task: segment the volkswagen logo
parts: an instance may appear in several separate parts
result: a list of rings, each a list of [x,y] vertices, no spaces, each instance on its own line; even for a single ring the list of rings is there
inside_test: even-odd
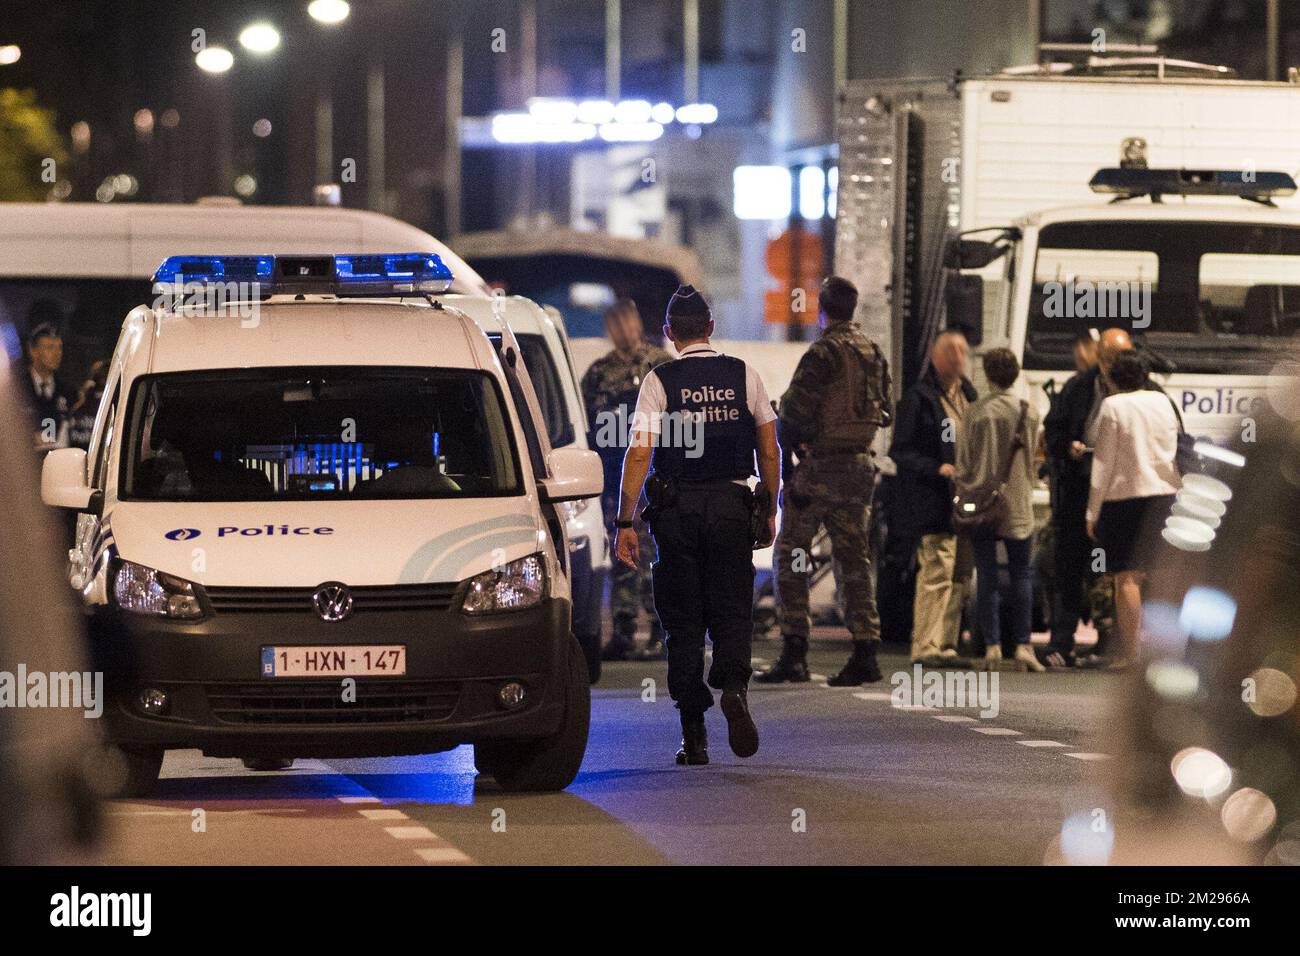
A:
[[[349,617],[353,609],[353,597],[348,587],[338,582],[327,582],[319,587],[313,594],[312,603],[315,610],[321,619],[327,622],[339,622]]]

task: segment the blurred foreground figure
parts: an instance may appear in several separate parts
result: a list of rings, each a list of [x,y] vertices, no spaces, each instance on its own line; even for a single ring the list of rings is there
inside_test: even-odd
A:
[[[1233,450],[1211,448],[1202,473],[1187,474],[1159,534],[1143,610],[1141,659],[1121,698],[1127,718],[1127,739],[1115,741],[1121,798],[1111,863],[1261,862],[1300,865],[1300,628],[1300,388],[1294,380],[1276,387],[1270,397],[1271,408],[1242,422],[1242,438]],[[1061,842],[1077,849],[1088,841],[1063,831]]]
[[[31,451],[31,426],[6,370],[0,369],[0,488],[4,489],[5,506],[0,516],[0,552],[7,557],[0,565],[0,865],[87,862],[99,828],[97,802],[89,783],[95,749],[93,719],[87,717],[103,701],[86,701],[95,694],[95,682],[87,679],[81,621],[60,566],[54,523],[37,496],[37,474]],[[63,691],[75,682],[77,694]]]

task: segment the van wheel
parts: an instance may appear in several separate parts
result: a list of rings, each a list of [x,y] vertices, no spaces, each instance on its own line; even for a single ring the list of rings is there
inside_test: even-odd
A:
[[[579,636],[578,641],[581,646],[587,668],[589,684],[594,685],[599,681],[602,671],[601,648],[601,635],[598,629],[594,634],[587,635],[585,640]]]
[[[118,764],[118,778],[111,795],[116,798],[147,798],[155,792],[165,752],[161,749],[135,748],[113,748],[116,752],[114,762]]]
[[[570,638],[568,645],[568,660],[564,715],[556,732],[549,737],[533,740],[478,744],[475,748],[475,762],[480,772],[494,776],[501,787],[508,791],[559,791],[571,784],[578,772],[586,749],[590,719],[590,696],[588,668],[584,654],[576,639]]]

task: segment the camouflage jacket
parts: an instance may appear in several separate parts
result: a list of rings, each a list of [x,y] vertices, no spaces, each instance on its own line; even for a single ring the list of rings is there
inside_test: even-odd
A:
[[[620,405],[634,406],[639,388],[647,373],[656,366],[672,360],[672,356],[664,350],[644,341],[628,358],[621,357],[617,351],[611,351],[591,365],[582,378],[581,387],[589,425],[594,430],[597,426],[596,418],[599,413],[614,410]],[[628,415],[633,410],[629,406]]]
[[[819,339],[811,344],[801,359],[788,388],[781,398],[779,409],[779,439],[783,448],[791,449],[802,444],[815,445],[819,438],[824,399],[846,374],[841,364],[846,353],[855,352],[862,362],[863,376],[868,394],[862,397],[866,402],[879,403],[878,424],[887,424],[890,412],[891,381],[887,361],[878,346],[868,338],[857,323],[847,322],[829,326]]]

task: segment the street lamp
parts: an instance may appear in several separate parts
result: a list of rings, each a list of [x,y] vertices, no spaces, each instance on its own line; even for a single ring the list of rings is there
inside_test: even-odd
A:
[[[308,5],[307,12],[312,18],[324,24],[338,24],[347,18],[350,12],[350,4],[345,0],[313,0]]]
[[[21,57],[21,48],[17,45],[11,44],[9,45],[0,46],[0,66],[5,65],[10,65],[17,62]]]
[[[198,52],[195,57],[196,66],[208,73],[221,74],[230,70],[234,62],[234,58],[230,51],[221,46],[209,46]]]
[[[274,25],[266,22],[256,22],[244,28],[239,37],[240,44],[248,51],[257,54],[267,54],[278,48],[281,42],[281,35]]]

